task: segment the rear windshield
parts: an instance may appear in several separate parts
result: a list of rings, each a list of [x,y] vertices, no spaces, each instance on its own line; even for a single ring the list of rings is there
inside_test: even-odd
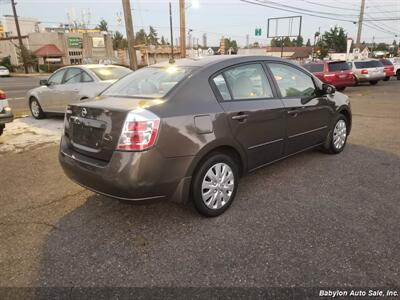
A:
[[[3,66],[0,66],[0,70],[7,70],[7,68]]]
[[[160,98],[164,96],[185,77],[194,69],[172,66],[163,68],[151,67],[141,69],[125,77],[111,86],[111,87],[104,92],[104,95],[123,97],[154,98]]]
[[[370,68],[383,67],[383,64],[381,62],[377,61],[363,61],[359,62],[354,62],[355,65],[357,69],[366,68]]]
[[[391,66],[392,64],[393,63],[389,60],[384,59],[380,61],[382,62],[381,63],[386,66]]]
[[[332,62],[328,63],[328,68],[329,72],[343,71],[350,70],[350,68],[346,61],[341,61],[339,62]]]
[[[106,67],[100,67],[90,68],[91,71],[94,72],[97,77],[102,81],[113,80],[117,80],[132,72],[130,69],[123,67],[110,66]]]
[[[323,72],[324,66],[323,64],[316,64],[312,63],[314,64],[307,64],[303,65],[303,67],[312,73],[319,72]]]

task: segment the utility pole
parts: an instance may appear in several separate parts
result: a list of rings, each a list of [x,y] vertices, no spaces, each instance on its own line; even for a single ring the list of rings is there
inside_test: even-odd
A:
[[[361,47],[360,46],[361,39],[362,27],[364,16],[365,4],[365,0],[361,0],[361,5],[359,18],[358,25],[357,39],[356,40],[357,47]]]
[[[180,48],[181,58],[185,58],[186,56],[186,37],[185,18],[185,0],[179,0],[180,21]]]
[[[134,47],[134,33],[132,17],[131,11],[130,0],[122,0],[124,14],[126,31],[128,46],[128,52],[130,64],[130,68],[134,70],[137,70],[137,62],[136,51]]]
[[[169,61],[171,64],[175,62],[174,57],[174,51],[173,34],[172,17],[172,13],[171,2],[169,2],[169,9],[170,25],[170,30],[171,46],[171,57]]]
[[[22,40],[19,24],[19,22],[16,10],[16,5],[15,0],[11,0],[12,7],[13,11],[16,28],[19,42],[21,57],[23,62],[25,73],[28,74],[28,67],[27,65],[24,46]]]

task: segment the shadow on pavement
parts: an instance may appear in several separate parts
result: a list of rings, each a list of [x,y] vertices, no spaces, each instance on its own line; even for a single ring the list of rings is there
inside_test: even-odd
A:
[[[399,234],[400,228],[399,182],[400,174],[400,157],[370,148],[349,144],[342,154],[335,156],[326,155],[315,151],[305,153],[270,166],[243,178],[235,202],[225,214],[217,218],[202,218],[193,209],[165,202],[143,206],[127,205],[111,199],[96,195],[89,197],[83,205],[63,217],[49,234],[42,250],[40,272],[37,286],[85,286],[89,287],[100,286],[246,286],[267,287],[292,286],[399,286],[400,246]]]

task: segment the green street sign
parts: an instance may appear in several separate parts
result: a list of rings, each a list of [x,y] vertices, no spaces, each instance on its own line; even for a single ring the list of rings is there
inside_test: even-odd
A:
[[[79,37],[69,37],[68,40],[68,46],[71,48],[82,48],[82,39]]]
[[[261,28],[256,28],[255,31],[255,36],[261,36],[262,35],[262,31]]]

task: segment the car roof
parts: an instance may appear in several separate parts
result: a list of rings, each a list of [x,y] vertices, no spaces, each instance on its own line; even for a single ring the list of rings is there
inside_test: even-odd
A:
[[[226,62],[233,64],[237,62],[247,62],[261,60],[266,60],[287,61],[280,58],[269,56],[240,55],[214,55],[210,56],[191,58],[178,59],[172,64],[180,67],[196,67],[201,68],[209,66],[215,64],[215,63]],[[155,64],[150,67],[157,67],[161,68],[173,65],[167,61]]]

